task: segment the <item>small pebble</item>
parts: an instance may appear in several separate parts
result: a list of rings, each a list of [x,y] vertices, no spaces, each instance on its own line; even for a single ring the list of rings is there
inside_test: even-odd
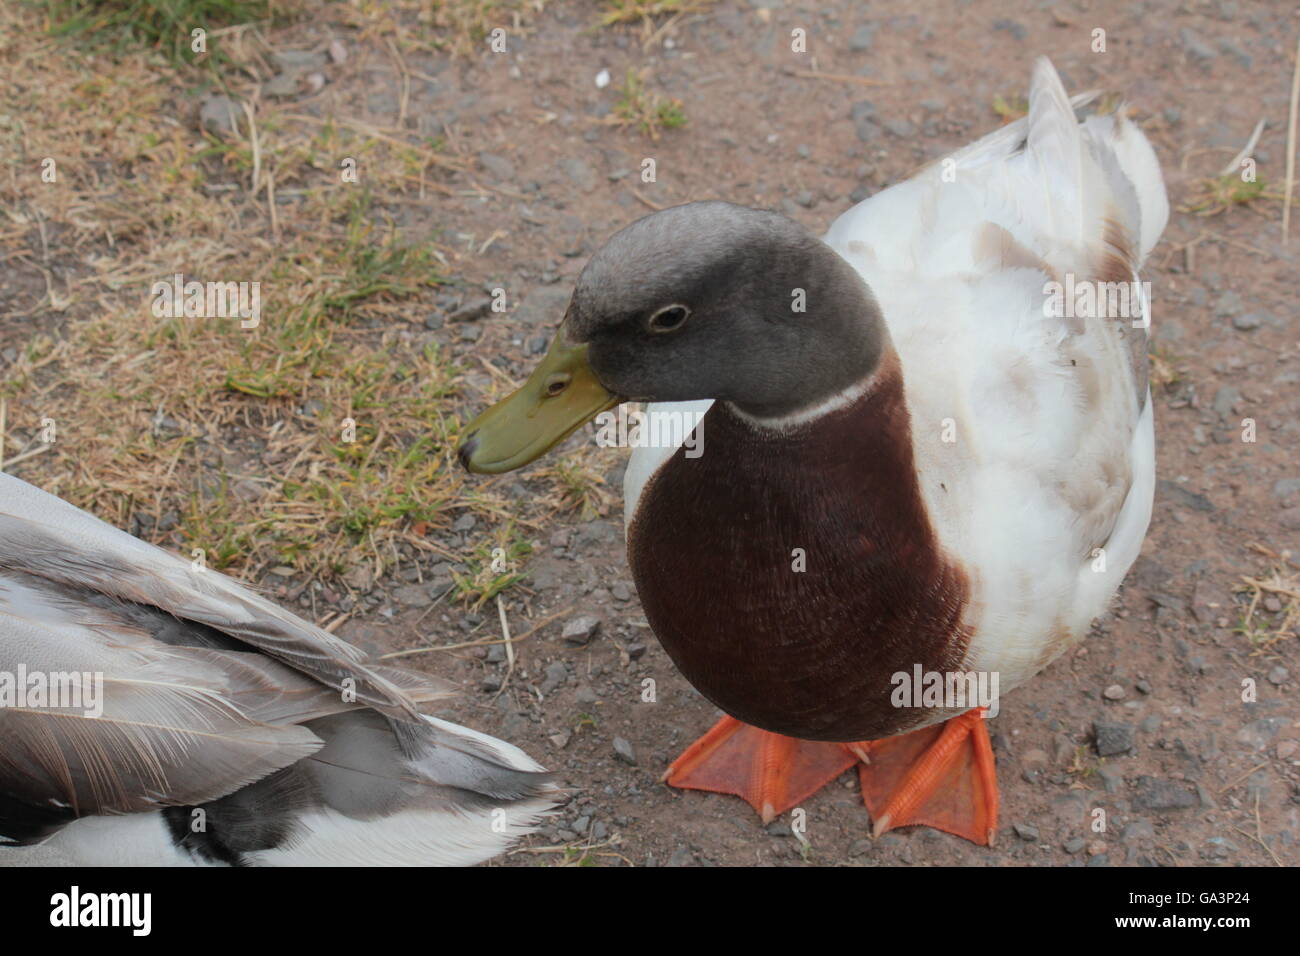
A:
[[[599,631],[601,624],[599,619],[591,615],[582,615],[568,621],[562,631],[561,637],[570,644],[583,645],[588,644]]]
[[[616,757],[623,762],[632,766],[637,766],[637,759],[632,744],[627,740],[620,736],[616,736],[613,741],[613,749]]]
[[[1018,837],[1022,840],[1029,842],[1034,842],[1038,841],[1040,837],[1040,833],[1037,827],[1031,824],[1013,823],[1013,829]]]

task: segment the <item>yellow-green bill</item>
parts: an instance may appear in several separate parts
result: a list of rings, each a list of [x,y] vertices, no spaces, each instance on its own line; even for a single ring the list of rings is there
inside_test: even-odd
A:
[[[583,424],[622,401],[601,384],[588,364],[587,345],[567,345],[561,328],[556,334],[546,355],[522,387],[477,416],[463,431],[464,437],[458,454],[462,463],[470,472],[496,474],[517,469],[539,458]]]

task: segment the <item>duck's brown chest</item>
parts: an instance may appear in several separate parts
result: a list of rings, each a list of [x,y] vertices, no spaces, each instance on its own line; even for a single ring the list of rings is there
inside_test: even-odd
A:
[[[628,536],[629,561],[649,623],[679,669],[701,693],[732,716],[763,729],[805,739],[852,741],[887,737],[934,719],[935,714],[892,705],[893,674],[959,669],[970,638],[960,624],[968,590],[964,574],[941,555],[917,489],[906,413],[896,367],[854,404],[780,435],[757,429],[717,402],[703,421],[703,455],[690,460],[681,449],[647,484]]]

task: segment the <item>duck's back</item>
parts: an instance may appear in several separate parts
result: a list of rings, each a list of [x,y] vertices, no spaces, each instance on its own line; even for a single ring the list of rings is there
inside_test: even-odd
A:
[[[1033,674],[1086,632],[1136,557],[1149,520],[1154,483],[1152,420],[1146,378],[1149,304],[1136,272],[1162,231],[1169,212],[1158,164],[1146,137],[1118,110],[1076,118],[1095,97],[1081,96],[1071,105],[1051,64],[1041,59],[1035,67],[1029,115],[846,212],[830,229],[825,240],[858,269],[875,293],[901,362],[921,488],[941,543],[972,574],[970,669],[1000,671],[1003,691]],[[1090,283],[1125,314],[1070,314],[1075,292]],[[1045,305],[1062,304],[1071,297],[1065,316],[1045,315]]]

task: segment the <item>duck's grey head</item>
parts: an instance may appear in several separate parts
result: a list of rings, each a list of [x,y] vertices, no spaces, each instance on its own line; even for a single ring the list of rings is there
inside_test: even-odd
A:
[[[654,212],[619,231],[592,257],[578,279],[568,310],[546,357],[520,390],[483,413],[466,427],[460,456],[469,470],[495,473],[514,469],[539,457],[590,418],[624,400],[677,401],[709,398],[726,401],[753,417],[779,418],[816,405],[870,375],[880,357],[886,334],[869,288],[846,261],[796,223],[775,213],[710,200]]]

